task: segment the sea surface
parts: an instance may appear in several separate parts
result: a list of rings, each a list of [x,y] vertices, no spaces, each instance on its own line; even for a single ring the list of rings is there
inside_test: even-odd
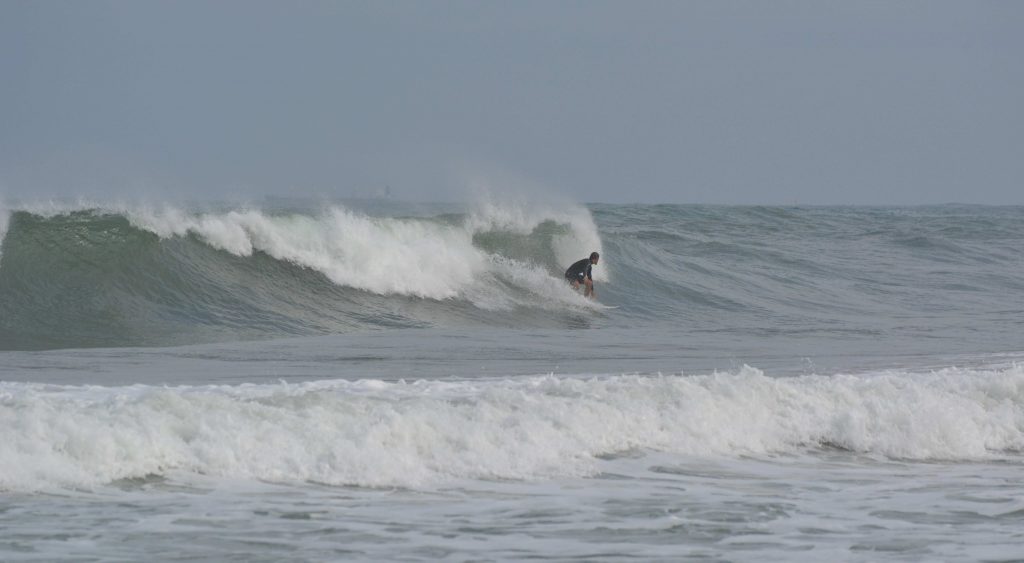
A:
[[[508,561],[512,560],[595,561],[1008,561],[1024,559],[1024,208],[950,205],[927,207],[792,207],[582,204],[519,198],[485,198],[466,204],[359,200],[324,202],[270,199],[254,203],[11,203],[0,206],[0,561]],[[597,250],[596,302],[573,292],[561,278],[565,267]]]

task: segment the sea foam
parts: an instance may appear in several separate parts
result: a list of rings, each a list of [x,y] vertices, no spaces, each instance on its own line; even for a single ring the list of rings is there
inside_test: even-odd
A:
[[[1018,456],[1024,447],[1024,367],[990,370],[947,369],[923,375],[898,371],[871,374],[772,378],[753,368],[701,376],[533,377],[446,382],[327,381],[291,384],[159,388],[139,385],[119,388],[77,387],[16,383],[0,383],[0,489],[39,490],[102,485],[119,479],[183,472],[244,479],[383,487],[429,487],[459,479],[537,479],[587,475],[596,471],[599,457],[629,451],[659,451],[694,456],[768,455],[826,446],[892,458],[968,460]]]
[[[541,265],[487,253],[474,245],[474,234],[499,228],[528,233],[547,220],[568,224],[567,232],[552,238],[552,251],[560,264],[568,264],[600,247],[600,238],[588,210],[579,206],[563,209],[503,207],[487,204],[478,206],[460,225],[421,218],[371,217],[334,205],[315,215],[270,215],[258,210],[239,210],[222,213],[189,213],[173,207],[124,209],[132,225],[165,238],[194,235],[213,247],[238,256],[249,256],[258,251],[322,273],[336,284],[384,295],[395,294],[434,299],[471,298],[482,308],[500,308],[522,304],[498,289],[489,288],[495,281],[515,279],[525,283],[520,286],[554,301],[580,301]],[[594,270],[596,279],[607,279],[600,268]]]

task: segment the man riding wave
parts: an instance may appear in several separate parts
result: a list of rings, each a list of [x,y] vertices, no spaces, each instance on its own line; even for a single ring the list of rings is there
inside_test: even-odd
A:
[[[565,275],[566,280],[572,285],[573,289],[578,289],[581,284],[585,287],[584,296],[592,299],[596,296],[591,273],[593,266],[598,264],[600,256],[596,251],[590,254],[589,258],[585,258],[574,263],[566,270]]]

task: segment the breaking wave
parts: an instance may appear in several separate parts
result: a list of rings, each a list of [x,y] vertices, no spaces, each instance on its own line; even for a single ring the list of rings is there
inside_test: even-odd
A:
[[[0,382],[0,489],[41,490],[96,486],[123,479],[182,472],[234,478],[379,487],[428,487],[460,479],[538,479],[594,474],[602,458],[629,451],[663,451],[695,456],[767,455],[833,447],[888,458],[920,460],[1018,459],[1024,447],[1024,368],[1016,366],[999,369],[947,369],[926,374],[895,371],[869,374],[772,378],[749,366],[735,372],[693,376],[528,377],[505,380],[386,382],[372,380],[229,386],[159,387],[140,385],[116,388]]]
[[[218,212],[190,212],[176,207],[124,207],[22,208],[4,215],[5,230],[0,261],[0,349],[163,344],[329,332],[378,327],[410,327],[459,322],[518,322],[516,312],[530,316],[551,308],[576,311],[594,306],[565,286],[560,276],[566,265],[602,245],[590,212],[580,206],[559,210],[517,209],[486,204],[475,211],[424,216],[376,216],[335,205],[312,211],[296,212],[235,209]]]

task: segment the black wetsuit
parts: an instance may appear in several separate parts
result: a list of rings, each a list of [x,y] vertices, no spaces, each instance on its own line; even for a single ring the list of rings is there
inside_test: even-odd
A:
[[[585,279],[592,279],[591,274],[592,265],[590,258],[585,258],[570,266],[565,273],[565,278],[570,282],[578,282],[582,284]]]

